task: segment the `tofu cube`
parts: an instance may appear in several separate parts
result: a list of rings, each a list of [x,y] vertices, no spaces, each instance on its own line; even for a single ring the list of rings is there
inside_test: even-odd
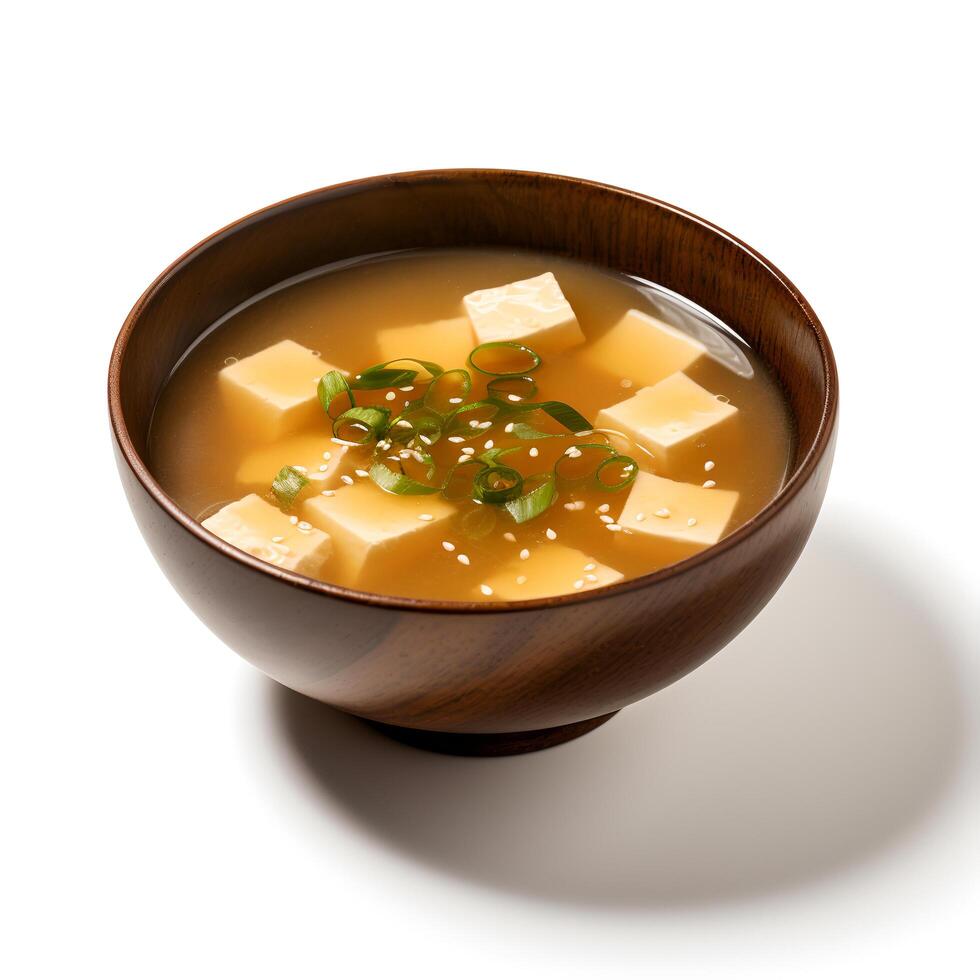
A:
[[[739,498],[738,492],[718,489],[707,489],[697,485],[677,482],[641,471],[630,489],[629,496],[617,522],[622,528],[631,530],[635,534],[642,534],[692,546],[691,554],[718,542],[724,534]]]
[[[467,317],[457,317],[420,325],[384,328],[377,331],[378,361],[383,362],[406,357],[417,357],[436,362],[446,369],[466,368],[468,355],[477,345],[471,324]],[[417,367],[406,363],[406,367]]]
[[[281,568],[312,576],[316,575],[331,555],[332,543],[329,535],[315,528],[304,528],[292,523],[278,508],[255,494],[249,494],[240,500],[227,505],[202,522],[203,526],[226,542],[255,557]]]
[[[530,549],[530,557],[522,561],[517,555],[502,568],[487,578],[484,584],[491,587],[494,597],[505,600],[532,599],[592,589],[618,582],[624,577],[622,573],[597,562],[581,551],[561,544],[547,543]]]
[[[554,275],[549,271],[537,277],[471,293],[464,297],[464,303],[479,344],[500,341],[508,341],[526,344],[544,357],[555,356],[572,347],[584,343],[585,337],[573,311],[564,296]]]
[[[440,496],[400,496],[386,492],[368,479],[362,477],[354,485],[341,487],[331,496],[316,495],[304,501],[302,507],[306,520],[329,533],[333,540],[338,571],[350,582],[365,574],[376,575],[388,562],[409,563],[416,560],[421,568],[441,552],[440,541],[446,525],[455,512],[454,506]]]
[[[637,385],[653,385],[676,372],[685,370],[706,353],[706,348],[700,341],[655,317],[634,309],[629,311],[610,329],[591,344],[583,356],[589,360],[596,369],[631,381]]]
[[[328,431],[314,434],[308,433],[290,437],[249,453],[240,464],[236,473],[236,481],[245,486],[268,488],[279,471],[284,466],[291,466],[297,469],[320,489],[334,487],[339,480],[340,471],[345,461],[347,447],[332,443]]]
[[[653,386],[640,389],[630,398],[601,410],[596,419],[596,428],[610,428],[621,432],[654,455],[658,469],[670,471],[693,461],[702,463],[708,458],[702,449],[700,454],[704,459],[694,459],[699,453],[697,446],[709,432],[717,433],[716,427],[737,415],[738,409],[729,403],[718,400],[715,396],[679,371]]]
[[[317,396],[317,382],[322,375],[335,368],[308,349],[290,340],[285,340],[222,369],[219,373],[219,381],[225,402],[238,427],[255,438],[271,441],[323,421],[324,415]]]

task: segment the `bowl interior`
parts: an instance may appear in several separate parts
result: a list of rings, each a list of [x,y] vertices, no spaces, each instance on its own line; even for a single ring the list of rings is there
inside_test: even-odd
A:
[[[330,263],[371,253],[418,247],[485,246],[524,248],[568,256],[656,282],[694,301],[737,330],[768,362],[785,391],[796,427],[795,454],[789,484],[825,433],[836,386],[833,362],[823,331],[809,306],[786,279],[763,258],[725,232],[672,206],[626,191],[572,178],[504,171],[436,171],[367,179],[302,195],[244,218],[198,245],[171,266],[141,297],[120,334],[110,371],[110,392],[119,401],[113,423],[124,431],[146,467],[146,440],[154,404],[174,365],[197,337],[226,312],[282,280]]]

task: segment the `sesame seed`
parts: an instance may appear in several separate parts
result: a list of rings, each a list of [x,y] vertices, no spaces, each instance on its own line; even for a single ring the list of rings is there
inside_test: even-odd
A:
[[[615,523],[611,523],[606,525],[605,526],[607,530],[614,531],[618,531],[622,530],[621,526]]]
[[[583,570],[588,572],[594,570],[597,566],[595,562],[590,562],[585,565]]]
[[[475,448],[467,446],[469,447],[464,447],[460,452],[465,455],[470,455],[475,453]]]
[[[513,432],[514,427],[514,423],[513,422],[505,424],[504,431],[509,434]]]
[[[331,497],[335,495],[335,491],[331,490],[323,490],[320,494],[326,497]]]
[[[279,535],[275,536],[274,535],[271,539],[273,543],[279,543],[283,541],[285,536]]]
[[[418,515],[418,519],[424,521],[428,522],[433,520],[433,515],[427,513],[423,513]]]
[[[493,440],[487,440],[484,445],[484,448],[489,450],[493,448],[494,444]]]
[[[655,516],[662,518],[668,518],[672,515],[669,509],[664,507],[659,509],[655,512]]]
[[[410,392],[414,390],[414,386],[403,386],[405,387],[400,387],[399,390],[403,392]]]
[[[521,560],[525,560],[529,559],[530,555],[530,551],[526,548],[523,548],[520,553],[519,556]]]
[[[504,539],[512,543],[516,543],[516,537],[513,533],[508,531],[503,534]]]
[[[709,460],[704,463],[704,470],[707,472],[711,471],[715,466],[714,461]]]
[[[576,502],[568,502],[563,505],[565,510],[572,511],[576,510]]]
[[[526,583],[528,577],[524,575],[520,575],[515,580],[518,585],[522,585]]]
[[[645,518],[645,514],[642,512],[640,512],[635,515],[635,520],[638,522],[642,522]]]
[[[716,481],[710,479],[701,484],[705,488],[712,488],[716,486]]]
[[[463,399],[457,396],[455,396],[448,399],[450,404],[458,404],[462,403]]]
[[[347,485],[353,485],[354,481],[349,475],[345,474],[341,476],[341,480]]]
[[[385,396],[386,401],[394,401],[397,396],[394,391],[389,391]]]
[[[693,518],[693,517],[688,519],[687,524],[690,528],[691,527],[695,526],[697,522],[696,518]]]
[[[365,470],[361,469],[356,469],[355,472],[357,476],[364,478],[369,476],[369,472]]]
[[[538,447],[531,447],[529,450],[529,455],[532,457],[537,457],[539,453]]]
[[[557,539],[557,533],[550,527],[546,529],[546,536],[548,539],[553,541]]]
[[[467,566],[470,564],[470,560],[468,556],[462,553],[457,555],[457,560],[462,564]]]
[[[425,435],[420,433],[418,438],[427,446],[432,446],[432,439]]]
[[[327,464],[321,464],[318,469],[319,469],[319,472],[326,472],[329,468]]]
[[[297,525],[298,529],[303,530],[308,530],[312,529],[312,525],[308,522],[304,521],[299,521]]]
[[[327,451],[323,452],[322,457],[325,461],[329,461],[332,457],[332,453],[330,451]]]
[[[597,582],[599,577],[592,573],[586,574],[586,579],[590,582]]]
[[[411,453],[407,450],[401,450],[398,455],[402,459],[407,459],[411,457]]]
[[[577,458],[582,455],[581,451],[575,446],[570,446],[564,453],[571,458]]]
[[[522,400],[521,396],[514,394],[509,394],[507,399],[513,402],[519,402]]]
[[[577,579],[573,584],[573,586],[576,590],[581,589],[584,585],[584,579]]]
[[[610,507],[609,503],[604,503],[597,508],[597,513],[606,513],[609,511]]]
[[[470,420],[469,425],[472,428],[480,428],[481,424],[479,420]]]
[[[466,455],[462,455],[457,459],[457,463],[460,464],[469,462],[470,457]]]
[[[491,587],[485,584],[481,584],[480,589],[483,595],[488,596],[493,595],[493,591]]]
[[[620,382],[620,386],[625,389],[629,389],[633,386],[633,382],[631,380],[623,378]]]
[[[307,467],[299,465],[295,465],[291,468],[299,472],[304,474],[308,471]]]
[[[457,444],[465,441],[464,437],[458,436],[450,436],[447,441]]]
[[[443,549],[448,552],[452,552],[455,551],[455,545],[448,541],[443,541],[442,544]]]
[[[599,517],[600,521],[607,524],[614,523],[614,518],[604,514]]]
[[[293,515],[295,516],[290,516],[289,520],[292,525],[297,525],[299,520],[298,516]]]

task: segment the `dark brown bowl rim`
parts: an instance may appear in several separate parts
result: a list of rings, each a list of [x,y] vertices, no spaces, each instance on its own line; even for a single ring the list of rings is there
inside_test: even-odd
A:
[[[358,179],[312,190],[256,210],[206,237],[174,261],[149,285],[128,314],[113,346],[108,373],[108,401],[111,426],[122,456],[143,488],[170,518],[209,547],[255,572],[275,578],[288,585],[341,600],[408,611],[432,613],[498,613],[535,610],[595,601],[648,587],[683,574],[712,561],[754,535],[788,505],[805,484],[830,444],[838,407],[838,379],[836,365],[828,337],[814,311],[795,285],[760,253],[720,227],[692,213],[655,198],[602,182],[542,172],[501,169],[466,168],[401,172]],[[501,177],[530,177],[593,187],[648,203],[695,222],[738,247],[763,267],[796,301],[819,345],[825,377],[824,402],[817,433],[804,457],[774,498],[748,521],[718,543],[693,556],[659,570],[598,589],[535,599],[496,602],[418,599],[350,589],[279,569],[228,544],[198,523],[161,489],[134,447],[123,418],[120,389],[121,368],[127,345],[142,311],[154,294],[199,252],[244,227],[257,223],[275,210],[287,210],[311,198],[379,188],[394,182],[401,184]]]

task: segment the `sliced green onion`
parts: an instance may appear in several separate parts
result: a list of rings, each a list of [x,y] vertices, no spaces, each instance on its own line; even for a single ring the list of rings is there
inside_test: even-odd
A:
[[[439,492],[443,489],[440,485],[435,486],[424,484],[402,473],[396,473],[380,461],[374,461],[370,467],[369,476],[375,484],[387,492],[398,495],[431,495]]]
[[[406,443],[418,440],[424,445],[431,445],[438,441],[442,434],[442,430],[445,423],[443,417],[438,412],[421,404],[416,404],[407,408],[389,424],[387,435],[393,442]]]
[[[511,375],[509,376],[496,377],[487,384],[487,391],[490,396],[515,404],[533,398],[538,390],[537,384],[532,377],[524,375]]]
[[[526,478],[524,482],[525,486],[533,481],[541,480],[541,484],[534,489],[513,500],[507,501],[504,505],[516,523],[524,523],[542,515],[553,503],[557,494],[555,477],[553,473],[543,473]]]
[[[486,468],[478,473],[473,482],[473,498],[488,504],[500,504],[513,500],[521,495],[523,487],[523,477],[518,471],[510,467],[495,465]]]
[[[443,373],[443,368],[438,364],[409,357],[393,359],[374,365],[364,370],[355,378],[356,387],[396,387],[406,385],[414,381],[419,372],[405,368],[388,369],[391,364],[401,364],[405,362],[418,365],[430,375],[432,381]],[[408,379],[398,383],[389,382],[378,384],[374,383],[379,379],[383,378],[388,379],[398,374],[411,375]],[[389,369],[388,374],[383,373]]]
[[[469,373],[464,369],[453,369],[442,373],[430,383],[422,401],[425,406],[443,415],[447,415],[456,411],[456,406],[464,403],[472,388],[472,381]]]
[[[597,451],[601,454],[600,461],[596,463],[590,468],[576,475],[565,472],[567,467],[576,463],[580,467],[584,466],[576,458],[568,455],[568,450],[556,460],[553,469],[556,478],[562,485],[579,485],[593,478],[597,474],[599,468],[608,462],[608,457],[616,456],[616,451],[607,444],[587,443],[579,443],[567,448],[578,450],[580,456],[584,453],[589,453]]]
[[[514,423],[510,434],[519,439],[526,440],[535,440],[539,439],[561,437],[563,434],[543,432],[526,423]]]
[[[469,424],[473,421],[492,422],[503,412],[505,405],[493,399],[485,399],[460,406],[446,419],[445,431],[449,434],[465,434],[469,436],[477,435],[479,430]],[[476,413],[479,413],[480,417],[469,418]]]
[[[543,411],[560,424],[573,433],[578,433],[592,429],[592,424],[573,408],[565,403],[554,401],[548,401],[522,406],[522,410],[537,409]]]
[[[473,498],[473,480],[464,483],[462,489],[458,489],[455,484],[458,473],[470,467],[476,466],[478,473],[488,468],[486,463],[482,460],[471,457],[452,466],[448,472],[442,488],[443,493],[446,498],[453,501]]]
[[[287,510],[292,506],[298,494],[310,482],[305,476],[292,466],[283,466],[274,479],[271,488],[282,510]]]
[[[330,409],[335,398],[344,392],[349,400],[349,408],[353,408],[355,404],[354,396],[347,378],[340,371],[332,370],[322,376],[317,385],[318,398],[324,411],[333,418]]]
[[[416,379],[418,372],[410,369],[396,369],[380,368],[376,370],[370,370],[361,374],[354,380],[352,387],[356,389],[374,390],[378,389],[400,387],[412,384]]]
[[[596,482],[601,489],[615,492],[623,489],[633,483],[638,473],[638,466],[635,460],[628,456],[620,454],[614,454],[599,465],[594,474]],[[619,482],[615,484],[606,483],[602,478],[601,474],[608,467],[620,464],[621,471],[629,474]]]
[[[355,406],[342,413],[334,420],[333,429],[335,438],[353,445],[364,445],[370,442],[381,440],[387,428],[390,413],[387,409],[372,407],[359,407]]]
[[[519,343],[507,341],[496,341],[482,344],[472,350],[468,357],[468,364],[480,373],[497,378],[524,376],[529,374],[536,370],[542,363],[542,358],[531,348]],[[506,351],[518,352],[531,362],[527,365],[508,371],[493,371],[479,365],[476,360],[479,354],[485,355],[491,351]]]

